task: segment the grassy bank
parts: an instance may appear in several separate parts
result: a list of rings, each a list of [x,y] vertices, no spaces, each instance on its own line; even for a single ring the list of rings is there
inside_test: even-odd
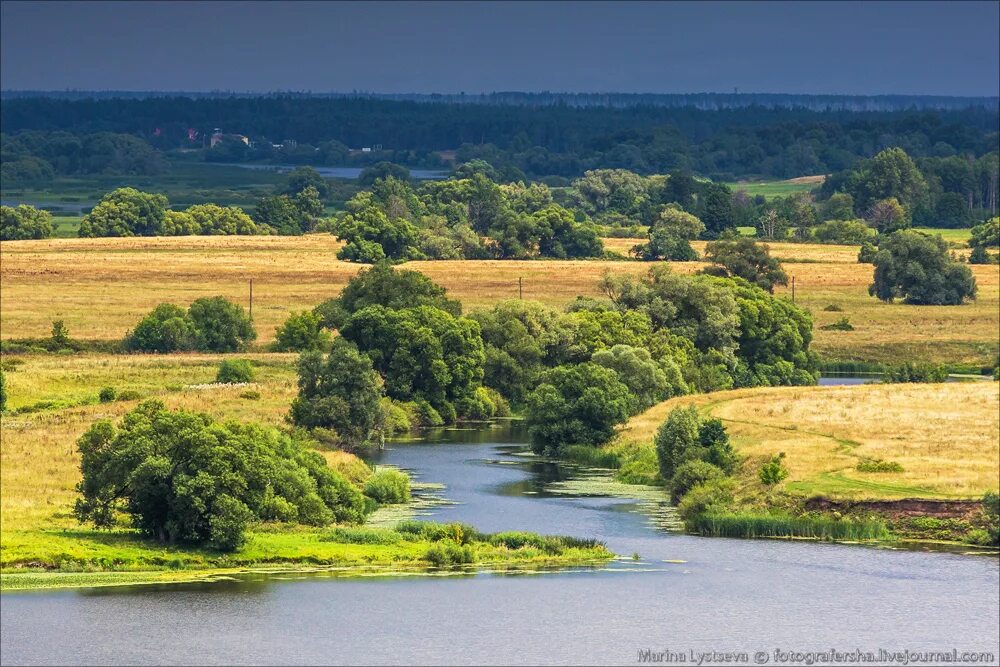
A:
[[[895,536],[936,541],[979,541],[983,534],[980,500],[986,492],[997,490],[997,470],[1000,465],[1000,385],[995,382],[871,385],[747,389],[678,398],[660,404],[633,418],[616,439],[590,457],[618,470],[619,479],[628,482],[636,469],[655,475],[654,433],[673,408],[695,404],[703,415],[722,419],[741,461],[732,481],[732,501],[726,511],[713,511],[687,518],[688,530],[708,536],[741,537],[797,537],[844,540],[873,540]],[[781,451],[789,476],[774,487],[766,487],[757,476],[762,464]]]
[[[386,573],[432,567],[531,567],[600,562],[612,557],[602,546],[592,542],[524,534],[485,535],[463,526],[402,528],[382,527],[343,527],[321,528],[263,525],[252,530],[247,545],[233,554],[161,544],[125,529],[99,530],[78,524],[71,512],[80,475],[76,440],[97,418],[117,419],[144,398],[156,397],[169,407],[202,411],[217,417],[281,425],[296,392],[295,355],[238,355],[255,363],[256,379],[252,386],[214,385],[215,374],[223,355],[185,355],[30,355],[4,358],[10,411],[0,419],[0,585],[4,589],[195,580],[240,571],[267,569],[338,568]],[[356,482],[371,474],[368,464],[342,451],[320,451],[331,466]],[[99,404],[97,394],[105,385],[132,392],[135,398]],[[405,516],[404,506],[391,506],[397,515]]]
[[[3,338],[47,337],[54,319],[64,319],[75,339],[116,341],[157,303],[169,301],[184,305],[201,296],[221,295],[248,306],[250,277],[254,279],[254,317],[261,346],[273,340],[274,332],[290,312],[311,308],[325,299],[335,296],[361,266],[334,259],[340,244],[328,234],[299,237],[191,237],[112,239],[65,239],[0,243],[0,276],[4,289],[4,307],[0,315]],[[1000,270],[995,266],[971,266],[980,288],[976,302],[960,306],[913,306],[882,303],[867,294],[873,267],[856,263],[857,247],[774,243],[771,250],[785,261],[786,271],[795,278],[795,302],[814,313],[814,349],[830,362],[894,363],[903,358],[936,363],[980,367],[993,365],[1000,350]],[[462,261],[411,262],[405,266],[425,273],[471,310],[519,296],[519,280],[525,297],[560,308],[578,295],[600,296],[598,282],[603,272],[640,274],[648,270],[649,264],[638,262],[574,261]],[[700,262],[671,262],[673,270],[688,274],[703,268]],[[820,328],[847,316],[854,331],[828,331]],[[608,246],[632,247],[634,239],[611,239]],[[791,286],[775,290],[779,295],[791,298]]]
[[[99,531],[86,529],[34,532],[27,541],[21,533],[5,534],[0,571],[0,590],[81,586],[194,581],[235,572],[298,571],[309,568],[345,573],[392,574],[405,571],[465,567],[538,568],[571,564],[601,564],[613,556],[602,544],[594,541],[517,532],[484,534],[462,524],[437,524],[425,522],[404,522],[393,528],[346,527],[315,529],[283,525],[263,526],[252,532],[246,546],[231,554],[201,549],[173,547],[146,540],[130,531]]]

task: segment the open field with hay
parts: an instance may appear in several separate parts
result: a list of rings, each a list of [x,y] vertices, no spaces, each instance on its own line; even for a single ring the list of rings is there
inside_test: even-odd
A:
[[[696,404],[703,413],[722,419],[733,439],[736,450],[756,466],[779,452],[785,452],[789,478],[782,483],[784,489],[807,496],[820,495],[831,499],[976,498],[998,487],[997,471],[1000,466],[1000,386],[995,381],[933,384],[876,384],[847,386],[746,389],[683,397],[664,402],[633,418],[609,447],[613,451],[629,441],[639,441],[651,448],[653,435],[674,407]],[[900,464],[903,472],[860,472],[856,465],[866,459],[879,459]]]
[[[4,339],[48,336],[52,320],[63,319],[75,339],[117,341],[157,304],[166,301],[186,305],[200,296],[222,295],[249,306],[249,279],[254,279],[254,316],[261,345],[273,340],[275,330],[292,311],[306,310],[335,295],[362,266],[335,259],[340,244],[330,235],[320,234],[299,237],[194,237],[25,241],[0,243],[0,280],[3,284],[0,333]],[[786,261],[785,270],[795,278],[795,302],[811,310],[816,324],[814,348],[829,360],[887,362],[910,358],[941,363],[988,366],[996,361],[1000,328],[1000,269],[996,266],[971,266],[980,288],[977,301],[968,305],[932,307],[881,303],[867,294],[872,267],[856,263],[856,247],[785,243],[772,245],[772,252]],[[410,262],[405,267],[419,270],[447,288],[470,309],[485,307],[498,300],[518,297],[520,278],[524,296],[558,308],[579,295],[599,296],[597,284],[603,272],[640,274],[650,267],[641,262],[587,261],[457,261]],[[818,328],[847,316],[854,331],[825,331]],[[672,263],[673,270],[688,273],[702,268],[701,262]],[[608,239],[609,244],[634,245],[635,239]],[[790,297],[791,287],[776,290]]]
[[[762,195],[767,198],[782,197],[800,193],[808,193],[822,185],[826,177],[822,175],[815,175],[811,176],[804,176],[785,180],[763,181],[742,181],[726,183],[734,192],[743,190],[751,197]]]

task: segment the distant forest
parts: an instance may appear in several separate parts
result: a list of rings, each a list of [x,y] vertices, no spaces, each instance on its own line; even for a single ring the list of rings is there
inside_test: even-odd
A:
[[[997,98],[875,97],[767,95],[566,95],[499,93],[456,102],[456,96],[413,96],[419,100],[383,99],[397,96],[347,95],[185,96],[76,97],[74,93],[32,97],[6,92],[0,104],[0,127],[9,146],[14,137],[27,132],[85,134],[112,133],[136,136],[160,151],[202,149],[206,160],[233,162],[277,162],[332,165],[387,160],[411,166],[437,166],[480,158],[499,169],[516,170],[531,178],[572,178],[594,168],[621,168],[644,174],[687,170],[719,181],[755,176],[783,178],[842,171],[888,147],[900,147],[913,157],[961,157],[975,159],[999,149]],[[226,138],[210,149],[205,141],[218,127]],[[17,141],[19,157],[30,144],[46,142]]]

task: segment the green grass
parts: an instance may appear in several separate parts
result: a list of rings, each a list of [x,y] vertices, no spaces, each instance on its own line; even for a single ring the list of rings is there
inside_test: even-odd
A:
[[[967,228],[957,229],[943,229],[935,228],[919,227],[915,230],[932,235],[940,235],[945,241],[965,246],[968,242],[971,236],[971,229]]]
[[[166,545],[143,538],[131,530],[98,531],[93,529],[24,531],[6,532],[0,561],[2,590],[95,585],[94,572],[106,575],[95,579],[99,584],[125,584],[202,579],[225,571],[312,567],[358,569],[380,568],[387,573],[409,568],[426,568],[434,565],[461,564],[480,566],[552,566],[604,562],[614,556],[597,541],[523,533],[484,534],[464,525],[406,521],[393,528],[345,527],[317,528],[279,524],[264,525],[251,532],[246,546],[233,553],[223,553],[206,549]],[[450,554],[453,546],[461,547],[463,561],[440,561],[436,548]]]
[[[887,539],[891,535],[883,521],[869,520],[839,519],[824,517],[797,517],[775,514],[759,514],[746,512],[727,514],[702,514],[686,520],[687,529],[704,536],[750,538],[804,538],[822,540],[845,540],[850,541]]]
[[[761,194],[768,199],[787,196],[798,193],[807,193],[818,187],[819,183],[790,182],[786,180],[778,181],[749,181],[726,183],[733,191],[744,190],[751,198]]]

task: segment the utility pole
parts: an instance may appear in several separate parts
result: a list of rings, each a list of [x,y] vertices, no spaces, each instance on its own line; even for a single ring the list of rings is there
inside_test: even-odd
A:
[[[523,277],[519,277],[518,281],[519,287],[519,299],[523,301]]]
[[[253,308],[253,280],[251,277],[249,280],[249,316],[252,320]]]

